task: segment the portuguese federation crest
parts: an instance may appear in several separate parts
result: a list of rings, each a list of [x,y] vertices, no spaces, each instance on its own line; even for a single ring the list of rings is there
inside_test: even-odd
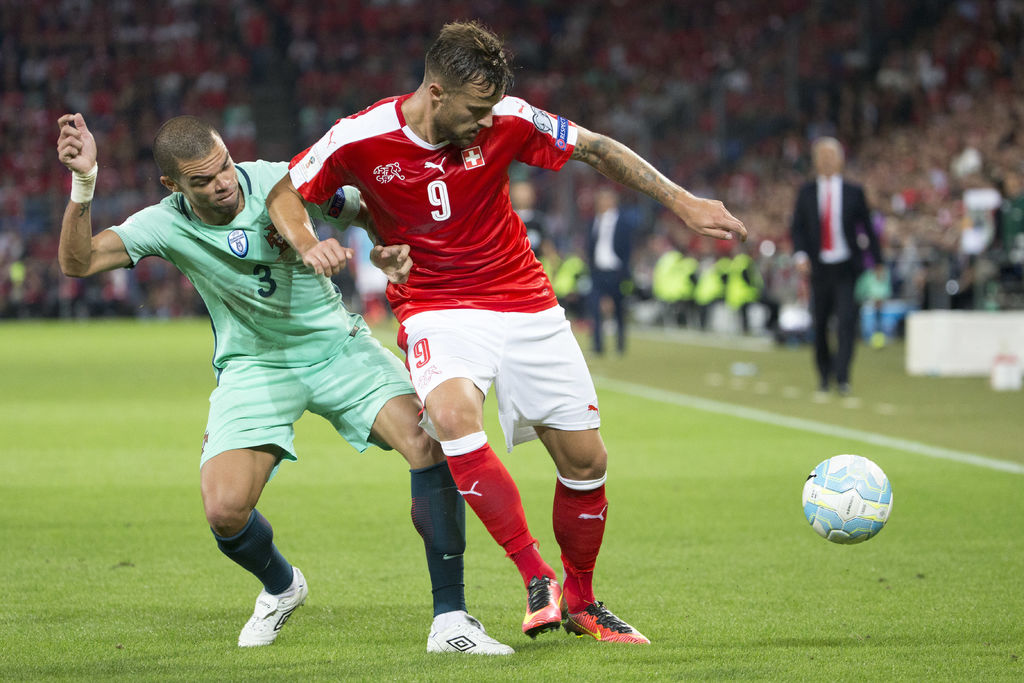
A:
[[[248,251],[249,245],[247,236],[244,230],[240,229],[235,229],[228,234],[228,243],[231,250],[237,257],[245,257]]]

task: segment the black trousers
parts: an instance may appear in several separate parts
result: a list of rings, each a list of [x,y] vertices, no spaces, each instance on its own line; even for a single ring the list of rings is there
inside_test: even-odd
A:
[[[620,271],[595,270],[591,272],[592,286],[590,302],[591,308],[591,317],[593,328],[593,350],[598,353],[603,353],[604,347],[602,299],[611,298],[616,328],[616,348],[620,354],[625,352],[626,340],[626,317],[624,296],[622,290],[622,285],[628,275]]]
[[[818,264],[811,276],[812,309],[814,329],[815,359],[821,385],[826,388],[832,379],[842,385],[850,381],[850,370],[856,338],[856,307],[854,297],[854,288],[858,273],[850,261],[834,264]],[[829,337],[829,323],[834,316],[836,323],[837,350],[833,353]]]

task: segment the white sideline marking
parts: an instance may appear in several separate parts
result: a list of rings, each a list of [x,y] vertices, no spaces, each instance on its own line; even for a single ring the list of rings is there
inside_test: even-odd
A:
[[[852,439],[875,445],[946,460],[1017,474],[1024,474],[1024,465],[1018,463],[991,458],[976,454],[939,447],[919,442],[806,419],[787,416],[758,409],[734,405],[610,378],[593,377],[600,387],[637,397],[755,421],[828,436]]]
[[[790,386],[784,386],[781,390],[781,395],[786,398],[795,399],[801,397],[802,391],[798,387]]]
[[[768,337],[746,337],[733,334],[729,334],[688,330],[684,328],[668,328],[649,326],[631,330],[630,334],[638,338],[664,342],[665,341],[717,349],[729,349],[753,352],[768,352],[775,348],[774,342]]]

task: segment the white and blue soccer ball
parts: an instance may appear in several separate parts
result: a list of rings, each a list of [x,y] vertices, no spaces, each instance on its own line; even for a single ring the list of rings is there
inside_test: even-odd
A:
[[[863,542],[878,534],[886,523],[891,513],[893,501],[892,487],[882,469],[870,460],[859,455],[843,454],[825,460],[812,470],[805,483],[802,497],[804,514],[814,530],[829,541],[842,544],[851,544]]]

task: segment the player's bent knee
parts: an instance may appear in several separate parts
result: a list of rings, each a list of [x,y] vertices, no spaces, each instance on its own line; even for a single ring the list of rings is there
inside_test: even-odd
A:
[[[400,452],[407,461],[411,468],[416,469],[433,465],[439,463],[444,459],[444,455],[439,444],[424,431],[417,427],[416,431],[404,436],[401,444],[391,444],[394,448]]]
[[[554,461],[560,476],[570,480],[588,481],[600,479],[606,475],[608,454],[597,429],[570,431],[546,428],[538,428],[538,434]]]
[[[371,432],[374,437],[399,452],[406,460],[412,468],[426,467],[441,461],[443,457],[439,446],[419,425],[419,413],[421,405],[415,395],[402,395],[390,399],[381,410],[374,423]]]
[[[233,536],[242,531],[249,519],[252,509],[244,500],[233,500],[229,498],[222,498],[218,497],[213,500],[204,499],[204,510],[208,524],[215,534],[221,537],[228,537]]]
[[[558,472],[559,478],[569,481],[580,482],[603,482],[606,476],[606,468],[603,462],[601,463],[590,463],[588,464],[570,463],[563,464],[558,467]]]
[[[475,409],[455,406],[444,406],[440,408],[435,407],[434,411],[430,413],[430,419],[441,440],[448,440],[483,430],[480,414]]]

